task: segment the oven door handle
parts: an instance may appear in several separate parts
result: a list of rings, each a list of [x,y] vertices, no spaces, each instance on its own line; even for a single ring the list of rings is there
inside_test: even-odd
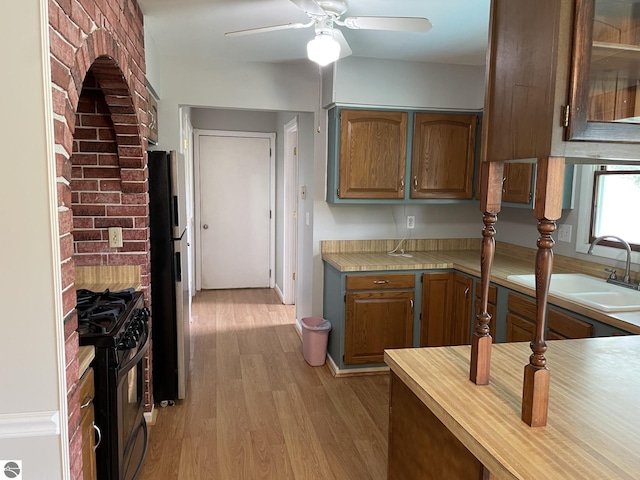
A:
[[[135,366],[145,354],[148,348],[149,342],[150,341],[148,327],[146,323],[144,323],[144,337],[145,339],[143,343],[139,348],[135,356],[128,362],[123,366],[119,368],[118,375],[118,380],[121,380],[124,376],[128,374],[129,370]]]
[[[92,424],[96,435],[97,435],[97,440],[93,448],[94,448],[94,451],[99,447],[102,441],[102,433],[99,427],[94,423]]]

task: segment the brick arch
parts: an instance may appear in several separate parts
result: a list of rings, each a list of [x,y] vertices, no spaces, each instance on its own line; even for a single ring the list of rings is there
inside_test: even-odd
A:
[[[84,81],[89,70],[91,70],[103,92],[110,111],[118,147],[118,155],[120,162],[123,193],[143,193],[147,191],[141,171],[146,166],[145,153],[145,143],[140,126],[148,123],[146,103],[144,98],[136,100],[136,95],[131,93],[141,89],[129,84],[138,81],[130,70],[127,76],[123,70],[129,64],[126,54],[107,30],[99,29],[89,35],[77,51],[75,57],[75,62],[70,71],[69,100],[72,112],[76,112]],[[72,123],[68,122],[71,127],[72,136],[75,129],[75,116]]]

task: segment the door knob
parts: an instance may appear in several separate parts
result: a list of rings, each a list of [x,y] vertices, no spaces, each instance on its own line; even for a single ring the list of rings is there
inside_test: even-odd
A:
[[[208,224],[204,224],[203,227],[203,229],[208,229],[209,228]]]

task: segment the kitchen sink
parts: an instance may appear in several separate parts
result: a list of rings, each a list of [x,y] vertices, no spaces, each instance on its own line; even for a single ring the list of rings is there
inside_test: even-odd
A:
[[[640,310],[640,291],[634,290],[608,283],[603,279],[581,274],[552,274],[549,293],[573,302],[604,312],[619,312]],[[506,278],[515,283],[535,289],[535,275],[511,275]]]

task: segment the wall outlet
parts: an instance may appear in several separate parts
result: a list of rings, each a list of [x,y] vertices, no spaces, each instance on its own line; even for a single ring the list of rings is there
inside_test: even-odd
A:
[[[558,230],[558,238],[557,236],[558,241],[563,242],[571,242],[572,232],[572,225],[568,224],[560,224]]]
[[[410,215],[406,217],[406,225],[408,229],[414,229],[415,227],[415,216]]]
[[[112,248],[120,248],[123,246],[122,229],[121,227],[109,227],[108,231],[109,233],[109,246]]]

